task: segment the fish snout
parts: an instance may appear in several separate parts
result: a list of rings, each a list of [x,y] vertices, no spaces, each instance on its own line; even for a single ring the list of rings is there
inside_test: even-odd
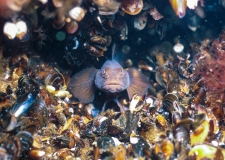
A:
[[[113,93],[120,92],[122,91],[124,87],[123,88],[123,84],[120,80],[116,79],[107,79],[103,85],[102,83],[102,90],[106,91],[107,92]]]

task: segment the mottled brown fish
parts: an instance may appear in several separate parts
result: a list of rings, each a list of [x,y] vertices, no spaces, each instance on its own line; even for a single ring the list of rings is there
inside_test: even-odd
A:
[[[145,94],[147,90],[147,88],[151,86],[150,85],[147,77],[141,73],[141,72],[136,69],[132,68],[130,68],[127,70],[123,69],[122,67],[116,60],[112,59],[113,60],[107,60],[103,65],[100,70],[97,69],[93,67],[85,69],[74,75],[71,79],[69,85],[70,90],[75,97],[79,99],[82,103],[89,103],[93,101],[94,99],[94,95],[96,87],[97,88],[104,92],[108,94],[114,94],[120,92],[124,90],[127,90],[129,98],[131,99],[134,93],[135,94],[136,93],[141,96]]]

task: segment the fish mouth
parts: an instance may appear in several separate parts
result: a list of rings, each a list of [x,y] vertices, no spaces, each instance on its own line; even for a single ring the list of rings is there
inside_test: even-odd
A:
[[[123,85],[119,82],[114,82],[116,81],[112,82],[107,82],[103,85],[106,86],[121,86]]]
[[[107,88],[118,88],[122,87],[122,85],[117,83],[118,84],[114,83],[110,83],[112,84],[106,84],[102,87],[106,89]]]
[[[123,90],[123,85],[121,83],[117,83],[113,82],[111,83],[107,83],[102,86],[102,90],[103,89],[107,92],[109,92],[114,93],[119,92]]]
[[[119,83],[108,83],[104,85],[109,86],[115,85],[116,86],[121,85],[120,83]]]

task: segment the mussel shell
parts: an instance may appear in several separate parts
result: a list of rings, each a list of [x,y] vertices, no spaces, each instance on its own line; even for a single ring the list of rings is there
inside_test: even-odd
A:
[[[6,124],[2,123],[1,122],[2,128],[3,126],[4,131],[9,132],[7,131],[12,131],[14,128],[15,130],[15,128],[17,124],[17,118],[15,116],[11,115],[11,117],[8,113],[6,117],[4,117],[4,121],[6,122],[8,120],[6,119],[10,117],[10,120],[8,122],[10,123],[4,123]]]
[[[39,159],[43,158],[44,154],[45,156],[45,151],[41,149],[33,149],[29,151],[29,157],[31,157],[33,159]]]
[[[91,129],[86,129],[84,135],[85,133],[85,136],[93,138],[96,137],[96,136]]]
[[[163,108],[164,108],[172,113],[174,110],[174,109],[173,105],[174,101],[178,101],[178,98],[175,94],[169,93],[165,95],[163,99],[162,106],[163,104]]]
[[[180,62],[178,66],[178,73],[184,78],[190,78],[190,74],[187,68],[188,68],[187,64],[184,62]]]
[[[164,80],[163,79],[162,75],[158,72],[156,72],[155,75],[155,79],[158,84],[163,87],[166,88],[166,84]]]
[[[103,137],[99,137],[99,139],[97,141],[97,145],[99,148],[101,152],[105,152],[110,150],[111,147],[115,146],[115,143],[113,139],[109,136],[101,136]]]
[[[122,0],[121,5],[122,10],[128,14],[132,15],[136,15],[136,14],[140,13],[143,7],[143,1],[141,0]]]
[[[8,93],[11,93],[11,91],[8,91],[7,95],[6,93],[0,91],[0,107],[2,110],[2,107],[7,108],[12,106],[12,103],[10,106],[11,100],[12,102],[12,97],[8,96]]]
[[[141,128],[143,131],[147,131],[151,128],[155,126],[155,122],[154,122],[153,118],[145,117],[143,117],[140,119],[141,123]]]
[[[133,137],[131,137],[131,141],[130,139],[132,146],[132,150],[136,157],[149,157],[150,155],[150,147],[146,140],[144,138],[137,136]],[[133,139],[134,141],[134,142],[132,141]],[[137,143],[134,143],[135,142]]]
[[[26,92],[30,92],[31,93],[35,96],[39,93],[40,89],[39,90],[39,85],[34,81],[27,76],[28,75],[25,75],[21,76],[18,80],[18,88],[16,92],[16,94],[18,97],[26,93],[27,94]]]
[[[178,79],[174,79],[174,80],[168,82],[167,87],[168,88],[166,88],[168,93],[176,93],[180,91],[179,80]]]
[[[200,104],[204,103],[205,98],[206,94],[206,91],[203,87],[199,87],[199,88],[195,90],[193,94],[194,96],[192,103],[195,104]]]
[[[33,122],[37,122],[37,125],[39,125],[35,127],[38,128],[36,129],[41,128],[47,125],[48,119],[48,112],[47,107],[44,101],[40,99],[36,99],[34,103],[32,105],[29,111],[28,110],[28,114],[31,118]]]
[[[172,119],[174,125],[175,125],[181,121],[181,117],[180,113],[176,112],[173,112]]]
[[[118,10],[120,6],[120,2],[115,0],[100,0],[102,1],[97,0],[93,0],[93,3],[97,5],[98,6],[99,14],[102,15],[111,15],[115,14]]]
[[[66,117],[64,113],[56,113],[56,117],[60,125],[64,125],[66,122]]]
[[[218,122],[219,122],[224,119],[224,112],[222,107],[220,106],[216,107],[215,106],[212,110],[212,112],[216,118]]]
[[[91,37],[90,40],[91,42],[96,43],[102,45],[106,45],[107,43],[107,39],[105,37],[94,35],[96,36]]]
[[[174,153],[174,146],[172,142],[173,141],[168,140],[164,140],[161,145],[161,149],[163,154],[165,158],[165,159],[169,159]]]
[[[212,145],[206,144],[200,144],[196,145],[192,148],[191,149],[188,154],[188,159],[214,159],[223,160],[225,158],[223,152],[224,154],[224,149],[222,149],[218,147]],[[207,151],[209,152],[206,152]]]
[[[19,117],[27,111],[31,106],[34,102],[36,98],[36,96],[30,93],[25,93],[25,94],[17,98],[17,100],[13,107],[11,108],[9,113],[17,118]]]
[[[92,128],[93,133],[94,133],[98,135],[103,135],[107,133],[107,129],[109,124],[111,123],[111,119],[101,115],[97,116],[93,121]]]
[[[17,136],[20,140],[22,144],[21,147],[21,149],[24,151],[28,151],[32,145],[33,141],[33,135],[30,133],[25,131],[21,131],[17,133],[16,138]]]
[[[107,130],[109,135],[111,135],[115,136],[123,133],[123,130],[117,126],[113,125],[109,125]]]
[[[68,34],[74,34],[78,29],[78,23],[76,21],[72,20],[71,21],[66,23],[65,25],[65,29]]]
[[[95,57],[99,57],[103,56],[105,51],[103,50],[98,47],[90,45],[88,48],[89,49],[89,53],[90,55]]]
[[[178,127],[177,125],[174,131],[174,136],[177,141],[179,141],[184,145],[185,145],[189,144],[190,140],[190,137],[189,132],[184,126],[180,125]]]
[[[194,122],[192,123],[192,127],[194,130],[200,126],[206,119],[206,114],[202,113],[197,115],[196,116]]]

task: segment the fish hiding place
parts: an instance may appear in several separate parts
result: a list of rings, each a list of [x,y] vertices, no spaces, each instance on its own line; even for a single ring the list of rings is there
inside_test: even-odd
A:
[[[103,65],[100,70],[93,67],[85,69],[75,74],[71,79],[69,85],[70,90],[74,96],[75,97],[79,99],[82,103],[89,103],[93,101],[94,100],[95,92],[96,89],[99,89],[109,95],[113,95],[122,91],[127,90],[128,95],[130,100],[135,93],[136,93],[141,96],[142,96],[146,93],[147,89],[147,88],[151,86],[148,80],[148,78],[139,71],[138,70],[133,68],[129,68],[128,70],[123,69],[123,67],[113,58],[114,54],[115,46],[114,44],[112,54],[112,60],[107,60]]]

